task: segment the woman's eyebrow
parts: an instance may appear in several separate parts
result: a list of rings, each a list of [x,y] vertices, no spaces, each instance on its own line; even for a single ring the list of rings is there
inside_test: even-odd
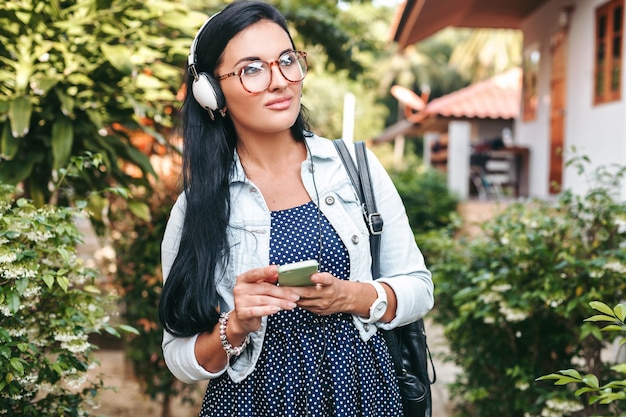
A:
[[[263,61],[260,57],[256,56],[248,56],[250,57],[245,57],[238,60],[235,64],[235,66],[236,66],[243,62],[262,61]],[[295,51],[294,50],[293,48],[287,48],[278,54],[277,57],[278,58],[284,54],[291,51]]]

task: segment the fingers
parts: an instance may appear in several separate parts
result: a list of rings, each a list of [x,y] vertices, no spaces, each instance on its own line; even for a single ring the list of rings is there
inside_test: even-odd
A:
[[[278,267],[275,265],[270,265],[265,267],[257,268],[245,272],[237,277],[237,282],[247,283],[260,282],[266,282],[276,284],[278,277]]]
[[[238,276],[233,291],[235,306],[237,313],[237,319],[241,327],[249,331],[256,331],[260,326],[261,318],[276,313],[281,310],[292,310],[297,306],[296,303],[300,297],[287,288],[275,286],[278,276],[278,271],[275,265],[250,270]]]

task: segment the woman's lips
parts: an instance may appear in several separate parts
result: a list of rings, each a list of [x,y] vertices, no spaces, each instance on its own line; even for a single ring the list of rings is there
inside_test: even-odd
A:
[[[292,101],[291,98],[285,97],[281,98],[280,98],[272,100],[266,103],[265,107],[274,110],[284,110],[290,107]]]

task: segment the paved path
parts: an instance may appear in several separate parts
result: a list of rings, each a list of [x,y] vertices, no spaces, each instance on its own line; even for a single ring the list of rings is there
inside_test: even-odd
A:
[[[459,368],[453,364],[444,361],[444,357],[448,354],[449,351],[446,340],[443,334],[443,328],[436,324],[426,318],[425,323],[427,334],[428,345],[432,355],[437,377],[435,384],[432,385],[433,409],[433,417],[444,417],[451,416],[453,411],[453,402],[448,392],[447,385],[453,382],[456,374],[460,372]]]

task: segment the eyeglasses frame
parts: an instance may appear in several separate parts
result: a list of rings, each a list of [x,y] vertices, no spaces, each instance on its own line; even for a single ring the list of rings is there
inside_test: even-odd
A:
[[[251,94],[258,94],[266,90],[271,85],[273,73],[271,70],[273,65],[277,65],[279,71],[283,78],[289,82],[293,83],[302,81],[304,77],[300,80],[296,81],[293,81],[287,78],[283,72],[279,64],[280,58],[286,54],[291,53],[295,53],[298,60],[304,58],[305,68],[306,72],[305,77],[308,72],[308,63],[306,59],[307,53],[303,51],[295,50],[290,50],[281,54],[278,59],[268,62],[261,60],[250,61],[255,62],[259,61],[263,63],[267,64],[270,70],[270,76],[268,86],[265,87],[265,89],[257,92],[253,92],[247,89],[242,79],[241,75],[246,66],[239,69],[239,70],[217,76],[217,80],[221,81],[234,76],[238,76],[241,84],[245,91]]]

